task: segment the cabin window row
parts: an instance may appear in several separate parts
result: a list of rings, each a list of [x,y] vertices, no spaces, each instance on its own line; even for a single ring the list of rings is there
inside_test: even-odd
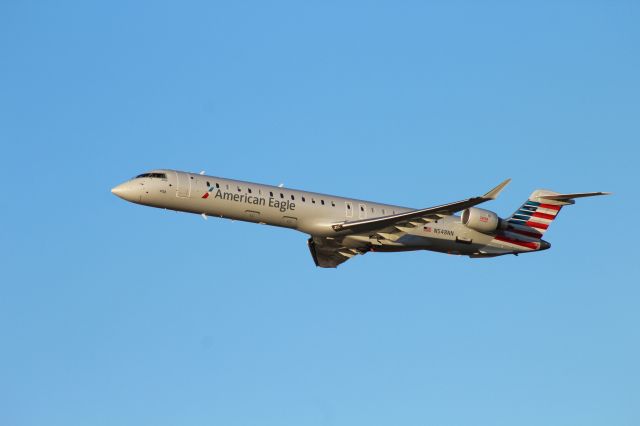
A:
[[[211,181],[207,181],[206,184],[209,189],[213,188],[220,189],[220,183],[215,182],[213,187],[210,182]],[[307,196],[300,196],[300,201],[307,203]],[[285,199],[285,195],[283,192],[277,193],[281,199]],[[329,200],[331,207],[336,207],[336,204],[334,200]],[[295,194],[290,194],[289,196],[292,201],[296,200]],[[311,196],[310,200],[312,204],[316,204],[316,198],[312,197]],[[365,207],[360,204],[359,208],[361,212],[365,212]],[[247,192],[252,195],[253,191],[252,188],[247,187]],[[319,199],[321,205],[327,205],[324,199]],[[273,198],[275,196],[273,191],[269,191],[269,196]],[[385,216],[386,212],[385,209],[381,209],[381,214]],[[237,191],[242,193],[242,188],[239,186],[237,186]],[[347,209],[351,210],[352,208],[350,203],[347,204]],[[259,189],[257,194],[262,195],[262,190]],[[225,187],[228,191],[230,188],[227,183]],[[375,213],[375,210],[372,206],[371,213]],[[392,214],[395,214],[395,210],[394,210]]]
[[[213,187],[210,181],[206,181],[206,186],[210,189],[214,187],[219,190],[221,184],[215,182]],[[297,200],[294,194],[290,194],[290,199],[293,201]],[[247,187],[247,193],[252,194],[253,192],[252,188]],[[307,198],[305,196],[301,196],[300,198],[302,202],[306,202]],[[327,205],[324,199],[319,199],[321,205]],[[332,207],[336,207],[335,201],[331,200],[330,203]],[[279,195],[280,198],[283,199],[285,198],[285,194],[281,192]],[[269,196],[273,197],[275,196],[273,191],[269,191]],[[312,197],[311,199],[311,203],[314,204],[316,203],[316,199]],[[237,191],[242,193],[242,188],[239,186],[237,186]],[[228,183],[224,186],[228,190],[230,189]],[[258,194],[262,196],[262,191],[258,189]]]

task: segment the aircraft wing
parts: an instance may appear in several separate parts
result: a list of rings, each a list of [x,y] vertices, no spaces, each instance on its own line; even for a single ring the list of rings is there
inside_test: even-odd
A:
[[[359,233],[380,230],[390,226],[401,226],[413,220],[440,218],[440,216],[455,214],[454,213],[490,200],[495,199],[504,188],[512,179],[507,179],[501,183],[490,191],[483,195],[451,203],[426,208],[388,216],[352,221],[346,221],[332,225],[333,230],[337,232],[348,231],[352,233]]]
[[[312,256],[316,266],[326,268],[334,268],[348,260],[352,257],[361,253],[356,250],[345,247],[335,240],[331,238],[323,237],[313,237],[308,239],[308,245]]]

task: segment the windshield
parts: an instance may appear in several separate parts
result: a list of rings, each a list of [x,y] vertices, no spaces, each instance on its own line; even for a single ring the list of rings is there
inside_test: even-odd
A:
[[[167,177],[168,176],[164,173],[145,173],[137,176],[134,178],[155,178],[166,179]]]

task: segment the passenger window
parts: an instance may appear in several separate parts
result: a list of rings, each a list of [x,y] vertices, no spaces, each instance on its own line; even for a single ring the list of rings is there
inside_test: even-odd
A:
[[[284,197],[283,193],[280,193],[280,198],[283,199],[284,199]]]
[[[272,196],[273,198],[273,192],[271,191],[269,193],[271,198]]]
[[[251,194],[252,192],[251,188],[248,188],[248,193]]]
[[[207,187],[210,187],[211,186],[209,181],[206,182]]]
[[[237,188],[238,192],[241,192],[241,188],[238,186]]]
[[[324,205],[325,204],[324,200],[321,200],[321,204]]]
[[[334,201],[331,201],[332,208],[333,207],[335,207],[336,206]]]
[[[301,200],[304,202],[306,202],[304,195],[303,197],[302,195]]]
[[[347,209],[350,210],[351,210],[351,205],[349,204],[347,204]]]
[[[314,205],[315,203],[315,199],[312,198],[311,200]]]
[[[295,198],[293,194],[291,196],[291,200],[295,200]]]
[[[362,206],[360,206],[360,211],[364,212],[364,207]]]
[[[219,183],[217,183],[215,184],[216,188],[219,188],[219,186],[220,188]]]

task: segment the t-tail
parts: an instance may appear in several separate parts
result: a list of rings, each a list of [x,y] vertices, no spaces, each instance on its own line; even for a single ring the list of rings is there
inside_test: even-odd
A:
[[[538,189],[533,192],[525,203],[505,221],[507,226],[508,231],[527,237],[540,239],[548,229],[551,224],[556,218],[563,206],[575,204],[574,198],[578,198],[605,195],[610,194],[605,192],[574,193],[570,194],[562,194],[548,190]]]

